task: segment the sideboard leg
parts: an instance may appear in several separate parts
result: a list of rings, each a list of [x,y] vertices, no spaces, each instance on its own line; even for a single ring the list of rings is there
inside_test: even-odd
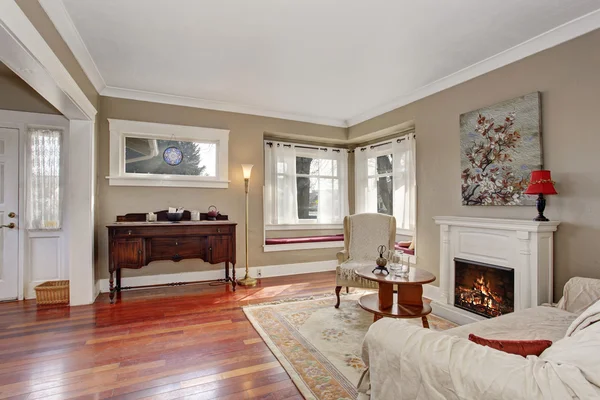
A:
[[[236,280],[235,263],[232,263],[232,287],[234,292],[235,292],[237,283]]]
[[[116,272],[116,285],[115,290],[118,292],[120,292],[122,287],[121,282],[121,269],[117,269]]]
[[[225,282],[228,282],[230,280],[229,265],[229,261],[226,261],[225,264]]]
[[[110,295],[109,293],[110,303],[113,304],[114,304],[114,300],[115,292],[114,286],[113,271],[110,271],[109,282],[109,287]]]

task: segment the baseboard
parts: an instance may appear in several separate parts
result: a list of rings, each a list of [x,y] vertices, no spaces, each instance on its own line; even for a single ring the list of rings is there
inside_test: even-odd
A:
[[[224,273],[222,269],[216,270],[187,272],[171,274],[165,274],[122,278],[122,286],[136,286],[157,285],[166,284],[174,282],[189,282],[215,280],[224,278]],[[336,260],[290,264],[252,267],[249,268],[249,272],[252,277],[258,277],[259,269],[261,278],[293,275],[328,271],[332,271],[336,269],[337,264]],[[100,292],[105,293],[109,291],[109,283],[108,279],[101,279],[96,282]],[[236,268],[236,275],[239,279],[245,275],[245,268]]]
[[[426,284],[424,285],[423,286],[423,297],[424,297],[433,301],[435,301],[439,300],[441,296],[439,287],[431,285],[432,284]]]

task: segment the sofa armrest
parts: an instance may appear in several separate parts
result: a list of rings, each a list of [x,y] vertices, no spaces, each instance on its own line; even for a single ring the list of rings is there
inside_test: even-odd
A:
[[[406,322],[384,318],[371,326],[363,343],[363,358],[369,367],[371,393],[372,399],[484,399],[559,399],[572,397],[567,387],[558,376],[560,366],[549,366],[547,362],[535,356],[523,357],[499,351],[473,343],[465,339],[419,327]]]
[[[565,285],[563,291],[563,296],[557,305],[558,308],[576,314],[580,314],[593,304],[600,299],[600,279],[596,279],[579,277],[573,277]]]
[[[349,255],[347,250],[342,250],[341,252],[340,250],[337,254],[338,265],[340,265],[341,264],[349,259]]]

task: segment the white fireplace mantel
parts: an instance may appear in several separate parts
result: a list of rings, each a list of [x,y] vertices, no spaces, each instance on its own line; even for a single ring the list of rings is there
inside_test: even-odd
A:
[[[436,224],[440,226],[440,285],[438,294],[432,303],[435,313],[459,323],[470,322],[484,318],[454,306],[454,259],[457,258],[512,268],[515,274],[514,307],[516,311],[551,302],[553,297],[553,236],[560,222],[556,221],[542,222],[527,220],[463,217],[451,216],[434,217]]]

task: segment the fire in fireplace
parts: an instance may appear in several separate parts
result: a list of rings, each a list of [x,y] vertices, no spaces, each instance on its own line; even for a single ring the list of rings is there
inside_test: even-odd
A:
[[[514,269],[503,267],[456,258],[455,259],[455,306],[489,318],[509,313],[514,311]]]

